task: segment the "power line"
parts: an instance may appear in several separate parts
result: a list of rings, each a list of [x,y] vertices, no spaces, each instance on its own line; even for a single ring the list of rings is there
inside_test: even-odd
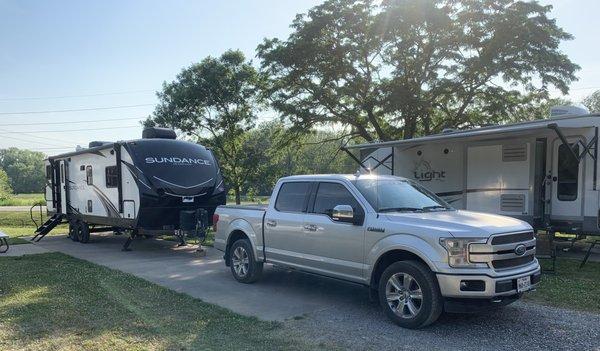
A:
[[[0,129],[0,133],[10,133],[21,134],[31,138],[34,138],[44,140],[52,140],[61,142],[61,143],[65,141],[64,139],[52,138],[53,137],[44,136],[40,136],[32,134],[31,133],[33,132],[26,132],[12,131],[4,129]]]
[[[131,126],[124,126],[112,127],[94,128],[72,129],[50,130],[37,130],[25,132],[19,131],[15,131],[3,130],[3,132],[12,133],[52,133],[57,132],[55,133],[68,132],[90,131],[107,130],[117,129],[134,128],[139,128],[144,127],[141,125],[135,125]]]
[[[146,106],[153,106],[156,104],[138,104],[136,105],[124,105],[120,106],[98,107],[91,108],[73,109],[56,110],[34,111],[8,112],[0,112],[0,115],[14,115],[35,114],[55,113],[72,112],[91,111],[102,110],[106,110],[126,108],[130,108]]]
[[[24,141],[30,143],[35,143],[43,145],[56,146],[60,146],[55,144],[38,141],[25,140],[9,136],[2,136],[2,138],[6,138],[15,140],[23,142]]]
[[[73,98],[90,97],[103,96],[132,94],[149,92],[153,92],[155,90],[147,89],[145,90],[136,90],[115,92],[95,93],[91,94],[73,95],[54,96],[40,97],[22,97],[4,98],[0,98],[0,101],[12,101],[33,100],[37,100],[60,99]]]
[[[26,126],[49,125],[73,124],[101,122],[119,121],[130,120],[141,120],[147,117],[135,117],[133,118],[121,118],[105,119],[89,120],[75,121],[53,122],[28,123],[14,123],[0,124],[0,126]]]

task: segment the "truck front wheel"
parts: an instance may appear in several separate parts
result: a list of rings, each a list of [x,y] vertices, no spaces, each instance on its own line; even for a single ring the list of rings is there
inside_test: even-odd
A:
[[[250,241],[247,239],[239,239],[233,243],[230,249],[230,258],[231,262],[230,266],[232,274],[236,280],[242,283],[254,283],[261,277],[263,269],[263,262],[256,262]]]
[[[383,273],[379,282],[378,291],[380,303],[386,315],[394,322],[404,328],[414,329],[426,326],[436,321],[443,310],[443,301],[436,278],[428,267],[418,261],[402,261],[391,264]]]

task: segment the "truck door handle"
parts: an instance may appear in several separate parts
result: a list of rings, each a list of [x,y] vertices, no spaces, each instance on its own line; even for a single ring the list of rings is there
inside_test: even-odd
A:
[[[274,220],[267,220],[266,223],[267,226],[271,227],[275,227],[277,224],[278,223]]]
[[[313,224],[306,224],[308,225],[304,225],[304,229],[308,231],[317,231],[317,226]]]

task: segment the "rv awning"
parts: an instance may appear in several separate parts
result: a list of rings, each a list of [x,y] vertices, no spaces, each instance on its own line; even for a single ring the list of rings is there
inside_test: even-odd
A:
[[[531,121],[506,125],[499,125],[461,131],[454,131],[410,139],[384,142],[377,142],[347,146],[346,149],[363,149],[387,147],[398,146],[406,146],[416,144],[447,141],[455,139],[476,138],[486,139],[495,138],[500,136],[513,135],[525,135],[544,130],[550,130],[552,124],[556,124],[557,120],[570,119],[573,117],[566,117],[547,120]],[[593,128],[592,126],[586,127],[577,126],[572,128],[565,126],[560,126],[561,130]],[[598,117],[599,115],[587,115],[591,117]]]

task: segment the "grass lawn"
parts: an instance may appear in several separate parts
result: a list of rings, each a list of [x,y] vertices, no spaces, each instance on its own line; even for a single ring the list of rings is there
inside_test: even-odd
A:
[[[31,220],[29,212],[0,212],[0,231],[1,231],[9,235],[9,244],[13,245],[27,243],[27,241],[19,238],[27,236],[32,236],[36,228]],[[63,224],[63,225],[58,226],[48,235],[64,234],[68,233],[68,226]],[[44,222],[47,218],[45,212],[43,216]],[[39,212],[35,218],[39,222]]]
[[[543,274],[540,284],[535,292],[524,294],[524,299],[530,301],[546,305],[587,311],[591,312],[600,313],[600,263],[596,262],[587,262],[583,268],[579,269],[580,260],[576,260],[564,258],[557,258],[556,263],[556,273],[552,274]],[[542,267],[549,267],[550,261],[541,259]]]
[[[0,201],[0,206],[31,206],[35,204],[40,204],[45,205],[46,203],[44,198],[44,194],[40,193],[34,194],[17,194],[13,195],[8,199]]]
[[[278,323],[266,322],[238,315],[227,310],[192,298],[127,274],[93,264],[58,253],[50,253],[21,257],[0,258],[0,270],[3,274],[0,280],[0,350],[92,350],[186,350],[190,349],[213,350],[296,350],[313,349],[321,347],[285,335]]]

